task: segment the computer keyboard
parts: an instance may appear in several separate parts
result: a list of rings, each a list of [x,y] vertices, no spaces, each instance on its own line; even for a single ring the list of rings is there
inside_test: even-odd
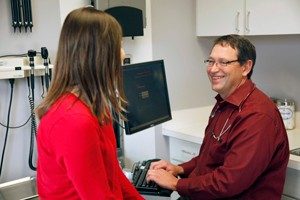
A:
[[[155,183],[156,182],[150,181],[148,184],[146,180],[146,175],[152,161],[153,162],[161,160],[159,159],[152,159],[150,160],[146,160],[137,164],[134,168],[132,179],[132,182],[135,187],[139,192],[140,193],[145,195],[149,195],[164,196],[169,197],[173,191],[171,190],[166,189],[162,188]]]

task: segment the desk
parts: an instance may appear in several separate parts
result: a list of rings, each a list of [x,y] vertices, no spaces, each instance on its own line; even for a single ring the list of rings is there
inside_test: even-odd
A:
[[[180,197],[176,191],[172,193],[171,196],[172,197],[165,197],[155,196],[145,195],[141,195],[147,200],[176,200]]]
[[[163,197],[157,196],[145,195],[141,195],[147,200],[171,200],[171,197]]]

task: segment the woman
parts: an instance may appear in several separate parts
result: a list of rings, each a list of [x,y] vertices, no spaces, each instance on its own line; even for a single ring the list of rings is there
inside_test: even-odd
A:
[[[117,160],[116,145],[112,125],[111,109],[121,116],[123,99],[121,59],[121,48],[122,32],[119,24],[113,17],[92,7],[86,7],[72,11],[66,18],[61,31],[53,81],[46,97],[37,109],[37,114],[41,120],[38,131],[38,156],[37,179],[39,199],[85,199],[89,200],[112,199],[143,199],[124,175]]]

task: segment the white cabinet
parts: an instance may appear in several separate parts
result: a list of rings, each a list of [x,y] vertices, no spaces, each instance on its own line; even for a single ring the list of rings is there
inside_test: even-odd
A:
[[[180,164],[187,161],[191,160],[191,159],[199,154],[200,144],[187,141],[179,139],[172,137],[170,137],[169,140],[170,155],[170,159],[171,163],[176,164]]]
[[[243,18],[244,12],[243,6],[244,4],[243,0],[228,0],[224,1],[216,0],[196,0],[196,21],[197,25],[196,26],[197,36],[217,36],[234,33],[236,34],[240,34],[244,31],[240,29],[244,26]]]
[[[291,34],[300,34],[300,0],[229,0],[225,1],[213,0],[208,1],[206,0],[197,0],[196,9],[197,36],[218,36],[228,34],[253,35],[268,35]]]

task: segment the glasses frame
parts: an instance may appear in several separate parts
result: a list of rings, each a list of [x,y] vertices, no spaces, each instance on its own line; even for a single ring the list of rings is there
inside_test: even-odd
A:
[[[210,59],[206,59],[205,61],[204,59],[204,63],[208,66],[206,67],[213,67],[216,63],[216,66],[221,67],[226,67],[230,64],[236,62],[240,62],[240,61],[239,59],[228,61],[224,61],[218,62]]]

